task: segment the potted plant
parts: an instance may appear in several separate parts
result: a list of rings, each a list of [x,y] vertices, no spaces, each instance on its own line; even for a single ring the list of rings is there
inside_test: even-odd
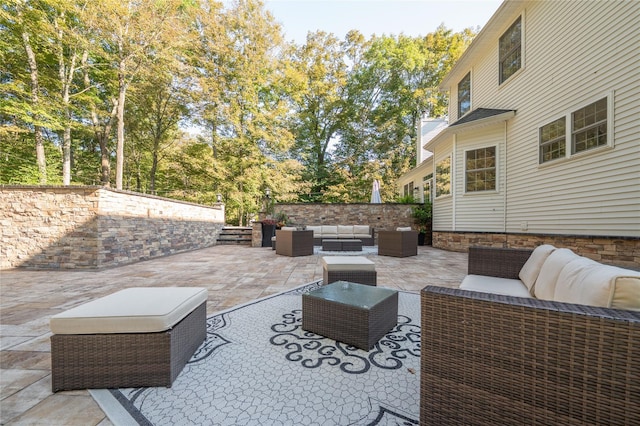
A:
[[[418,245],[432,245],[432,206],[430,202],[426,202],[422,205],[413,207],[412,212],[412,216],[418,229]]]

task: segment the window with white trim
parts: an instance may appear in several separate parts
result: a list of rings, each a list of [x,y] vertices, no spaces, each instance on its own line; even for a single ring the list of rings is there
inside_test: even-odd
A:
[[[448,156],[441,160],[436,163],[436,198],[442,196],[451,194],[451,156]]]
[[[522,38],[521,27],[522,17],[519,17],[503,35],[499,38],[499,83],[501,84],[507,80],[512,75],[522,67]]]
[[[471,88],[470,71],[458,84],[458,118],[462,117],[465,113],[469,111],[471,106]]]
[[[432,189],[432,185],[433,173],[423,177],[423,202],[432,202],[433,196]]]
[[[466,151],[465,156],[465,188],[466,192],[474,192],[496,190],[496,147],[492,146]]]
[[[539,130],[540,152],[539,163],[542,164],[546,162],[560,158],[564,158],[566,155],[566,121],[565,116],[543,126]]]
[[[572,154],[578,153],[602,146],[607,145],[607,120],[608,116],[607,109],[607,99],[606,97],[572,113],[571,117],[572,137]]]
[[[543,164],[554,160],[568,158],[574,155],[605,146],[612,146],[611,134],[609,136],[610,104],[611,97],[606,96],[590,104],[572,112],[539,128],[539,164]],[[571,145],[568,153],[569,136]]]

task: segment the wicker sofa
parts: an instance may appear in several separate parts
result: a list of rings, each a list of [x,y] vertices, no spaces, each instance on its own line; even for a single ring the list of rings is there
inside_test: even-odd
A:
[[[472,425],[525,424],[548,425],[637,424],[640,406],[640,313],[629,302],[640,299],[640,293],[634,283],[638,273],[622,269],[617,271],[630,278],[626,283],[629,294],[610,297],[610,303],[627,303],[627,310],[535,298],[535,285],[529,290],[530,298],[488,292],[428,286],[421,293],[421,425]],[[470,248],[469,253],[469,274],[489,280],[493,277],[517,281],[529,271],[525,266],[534,253],[530,250],[483,248]],[[588,280],[598,275],[599,263],[582,259],[573,260],[595,269],[581,273]],[[555,284],[562,286],[581,274],[574,272],[572,277],[560,273],[562,281]],[[543,263],[552,258],[549,253]]]
[[[322,239],[360,239],[364,246],[374,246],[374,228],[367,225],[308,225],[304,228],[313,232],[314,245],[318,246],[322,245]]]

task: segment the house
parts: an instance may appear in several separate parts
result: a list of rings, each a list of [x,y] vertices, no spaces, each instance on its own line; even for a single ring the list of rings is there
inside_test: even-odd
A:
[[[416,151],[416,160],[417,166],[401,176],[397,183],[398,187],[398,192],[403,196],[413,196],[416,201],[421,202],[432,199],[433,163],[431,156],[434,154],[424,148],[425,143],[432,139],[448,126],[448,122],[447,118],[435,118],[423,117],[419,124]]]
[[[569,2],[545,1],[505,1],[499,8],[441,83],[440,89],[449,92],[449,126],[425,143],[424,148],[434,154],[430,159],[434,176],[433,213],[434,246],[462,250],[472,244],[532,246],[544,241],[572,247],[597,260],[615,259],[619,263],[640,266],[640,24],[640,1],[591,1]]]

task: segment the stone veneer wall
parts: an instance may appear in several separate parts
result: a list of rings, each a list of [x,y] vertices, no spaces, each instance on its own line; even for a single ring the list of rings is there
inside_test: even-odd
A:
[[[568,248],[578,254],[603,263],[636,269],[640,269],[640,238],[562,235],[485,233],[457,232],[443,232],[433,231],[433,247],[453,251],[466,252],[470,246],[483,246],[525,248],[533,248],[541,244],[551,244],[557,247]]]
[[[278,204],[274,206],[274,214],[284,213],[294,225],[369,225],[377,231],[382,230],[392,230],[398,227],[413,226],[412,210],[413,204],[397,204],[393,203],[373,204],[367,203],[339,204],[307,203]],[[253,226],[252,246],[261,247],[261,228],[259,223]],[[260,219],[265,218],[262,213]]]
[[[224,225],[224,205],[220,204],[210,207],[152,196],[94,186],[69,186],[59,187],[37,186],[0,186],[0,270],[18,267],[37,269],[92,269],[109,267],[215,245],[220,230]]]

